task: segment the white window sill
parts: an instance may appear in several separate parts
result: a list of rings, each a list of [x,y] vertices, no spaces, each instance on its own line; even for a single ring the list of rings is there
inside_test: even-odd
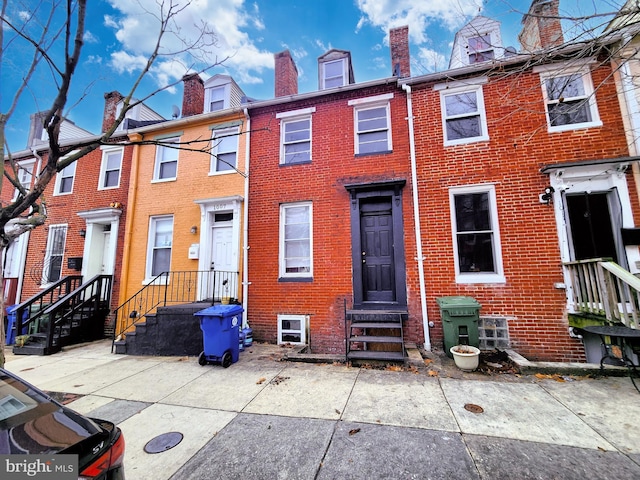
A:
[[[153,179],[152,178],[151,183],[163,183],[175,181],[177,180],[177,177],[171,177],[173,178],[159,179]]]
[[[142,283],[142,284],[146,286],[151,285],[155,285],[162,286],[170,284],[170,279],[169,275],[164,277],[158,278],[145,278]]]
[[[486,136],[474,137],[467,138],[450,141],[445,141],[444,144],[445,147],[463,145],[471,144],[489,140],[489,136],[487,134]]]
[[[214,176],[230,174],[239,173],[235,170],[228,170],[226,171],[219,171],[221,172],[215,171],[210,171],[208,174],[208,176]]]
[[[548,132],[550,133],[570,131],[591,128],[603,127],[603,122],[599,121],[598,122],[582,123],[570,124],[559,126],[548,126]]]
[[[463,274],[456,274],[456,284],[502,284],[506,283],[506,279],[504,275],[498,274],[494,274],[482,273],[472,274],[467,273]]]

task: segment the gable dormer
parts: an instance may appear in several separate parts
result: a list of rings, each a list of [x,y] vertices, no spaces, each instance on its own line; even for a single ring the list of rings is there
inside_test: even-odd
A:
[[[319,90],[338,87],[355,83],[351,59],[351,55],[349,51],[335,49],[331,49],[326,53],[318,58]]]
[[[221,74],[217,74],[208,79],[204,84],[204,113],[212,112],[240,106],[244,93],[236,83],[231,76]]]
[[[456,33],[449,68],[456,68],[501,58],[504,56],[504,49],[502,45],[500,26],[499,22],[483,16],[477,16]]]

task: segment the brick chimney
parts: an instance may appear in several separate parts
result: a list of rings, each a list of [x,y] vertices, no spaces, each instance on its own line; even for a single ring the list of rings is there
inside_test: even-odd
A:
[[[275,97],[280,97],[298,94],[298,71],[289,51],[285,49],[285,51],[274,54],[275,64]]]
[[[182,118],[195,115],[202,114],[204,110],[204,82],[197,73],[184,75],[182,79],[183,83],[183,91]]]
[[[523,18],[522,22],[523,26],[522,30],[518,36],[523,52],[532,52],[562,45],[564,41],[561,23],[559,16],[559,0],[533,0],[528,13]]]
[[[392,70],[392,75],[401,78],[411,77],[410,68],[409,37],[409,26],[403,26],[397,28],[391,29],[389,33],[389,39]]]
[[[104,94],[105,101],[103,119],[102,128],[102,132],[105,132],[110,129],[113,125],[116,119],[117,108],[118,104],[124,97],[117,91],[113,91]]]

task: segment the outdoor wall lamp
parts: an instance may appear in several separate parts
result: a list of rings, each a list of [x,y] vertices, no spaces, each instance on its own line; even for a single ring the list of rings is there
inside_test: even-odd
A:
[[[551,186],[549,186],[544,189],[544,193],[540,194],[540,203],[544,203],[548,205],[552,202],[553,198],[553,194],[556,190]]]
[[[198,229],[195,225],[191,227],[190,232],[192,234],[196,234]]]
[[[84,229],[80,229],[79,232],[80,237],[85,238],[86,236],[86,230]]]

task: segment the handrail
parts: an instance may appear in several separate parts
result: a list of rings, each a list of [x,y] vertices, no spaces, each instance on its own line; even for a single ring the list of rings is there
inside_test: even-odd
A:
[[[67,295],[75,289],[82,283],[82,276],[78,275],[71,275],[62,278],[42,291],[19,304],[13,310],[15,317],[15,322],[17,335],[21,335],[25,328],[32,328],[33,325],[37,325],[45,313],[45,308]]]
[[[114,310],[116,325],[113,336],[112,351],[115,341],[148,315],[155,313],[157,308],[171,304],[193,303],[199,301],[210,302],[212,306],[216,301],[221,301],[224,296],[232,300],[240,299],[239,280],[239,272],[208,270],[206,271],[167,271],[159,274]]]
[[[640,279],[630,272],[608,258],[597,258],[564,263],[570,276],[573,295],[569,300],[572,308],[577,312],[604,316],[609,323],[617,323],[632,328],[640,328]]]

